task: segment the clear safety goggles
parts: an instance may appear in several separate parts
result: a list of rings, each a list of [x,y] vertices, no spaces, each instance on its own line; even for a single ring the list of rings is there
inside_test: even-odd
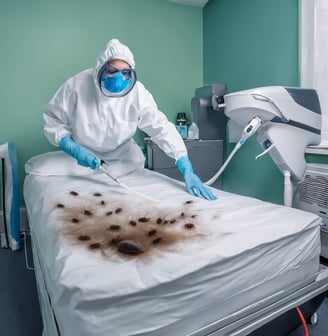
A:
[[[112,97],[120,97],[124,96],[130,92],[134,86],[136,82],[137,78],[135,70],[131,68],[120,69],[110,66],[108,68],[106,63],[99,72],[98,80],[102,92],[105,96]],[[122,89],[116,86],[116,89],[112,89],[107,85],[108,81],[114,81],[117,77],[119,84],[122,84]]]

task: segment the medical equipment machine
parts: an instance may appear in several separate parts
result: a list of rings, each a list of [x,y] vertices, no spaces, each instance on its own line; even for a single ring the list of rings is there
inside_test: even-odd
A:
[[[231,119],[244,128],[243,133],[232,154],[236,152],[249,136],[258,133],[257,139],[264,151],[257,158],[264,154],[269,153],[274,162],[285,177],[285,205],[292,206],[292,182],[298,183],[303,179],[307,165],[304,156],[305,148],[310,145],[316,145],[320,143],[321,137],[321,113],[319,100],[316,91],[312,89],[308,89],[277,86],[267,86],[228,94],[224,96],[225,108],[225,113],[227,117]],[[214,177],[206,183],[209,184],[213,183]]]
[[[216,113],[220,108],[222,112],[224,106],[223,101],[223,97],[227,90],[226,84],[220,83],[213,84],[195,89],[195,97],[191,101],[191,121],[198,125],[199,133],[199,139],[204,140],[210,140],[225,139],[226,121],[226,116],[222,113]]]
[[[20,241],[19,237],[20,231],[19,195],[18,178],[18,167],[16,151],[16,145],[10,142],[0,145],[1,173],[1,181],[0,188],[1,186],[2,209],[2,215],[0,219],[0,225],[1,247],[6,248],[10,248],[14,251],[20,249]]]

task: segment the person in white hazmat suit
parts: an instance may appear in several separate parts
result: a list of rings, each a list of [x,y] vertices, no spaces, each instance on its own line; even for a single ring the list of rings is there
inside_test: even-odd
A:
[[[65,152],[75,158],[80,165],[94,169],[99,168],[100,164],[99,159],[105,160],[114,176],[119,177],[143,169],[145,157],[133,137],[138,128],[150,136],[155,143],[170,157],[175,159],[177,167],[183,175],[189,194],[211,200],[216,198],[194,173],[184,142],[174,126],[158,108],[150,92],[137,80],[134,57],[129,48],[116,39],[112,39],[99,55],[94,68],[85,70],[70,78],[60,87],[46,107],[43,115],[45,123],[44,132],[51,144],[57,146]]]

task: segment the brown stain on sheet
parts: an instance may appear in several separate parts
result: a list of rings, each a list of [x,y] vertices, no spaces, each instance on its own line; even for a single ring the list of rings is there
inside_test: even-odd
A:
[[[171,209],[167,206],[163,209],[160,205],[150,204],[149,200],[139,201],[134,205],[131,198],[127,201],[123,199],[107,200],[105,193],[96,192],[88,196],[81,197],[81,192],[71,191],[71,195],[81,198],[81,205],[69,205],[69,201],[65,200],[65,207],[62,202],[57,202],[54,206],[61,224],[57,232],[74,245],[84,246],[87,250],[100,253],[105,257],[116,255],[142,258],[153,255],[163,250],[174,247],[178,243],[184,240],[203,236],[198,227],[195,210],[191,212],[193,200]],[[140,216],[140,205],[145,210],[146,216]],[[101,195],[102,201],[98,202]]]

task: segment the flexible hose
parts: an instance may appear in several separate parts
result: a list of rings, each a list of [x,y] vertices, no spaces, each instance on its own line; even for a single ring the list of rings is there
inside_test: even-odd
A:
[[[243,130],[240,140],[237,143],[233,150],[230,154],[225,162],[222,166],[218,171],[211,179],[204,183],[206,185],[212,185],[218,178],[223,172],[226,167],[234,155],[238,150],[246,141],[248,138],[255,134],[255,133],[261,126],[263,122],[262,121],[260,117],[256,116],[249,122]]]
[[[309,336],[308,327],[307,329],[307,324],[303,315],[299,307],[296,307],[297,312],[301,320],[303,327],[305,335],[305,336]]]
[[[218,179],[225,169],[226,167],[229,163],[234,155],[238,150],[241,146],[240,140],[236,145],[233,150],[230,154],[227,159],[224,163],[220,168],[216,174],[209,180],[204,183],[206,185],[211,185]]]
[[[120,181],[121,182],[117,182],[119,186],[120,186],[125,189],[141,197],[152,201],[159,202],[161,201],[158,200],[148,196],[133,189]],[[116,182],[115,179],[114,181]]]

